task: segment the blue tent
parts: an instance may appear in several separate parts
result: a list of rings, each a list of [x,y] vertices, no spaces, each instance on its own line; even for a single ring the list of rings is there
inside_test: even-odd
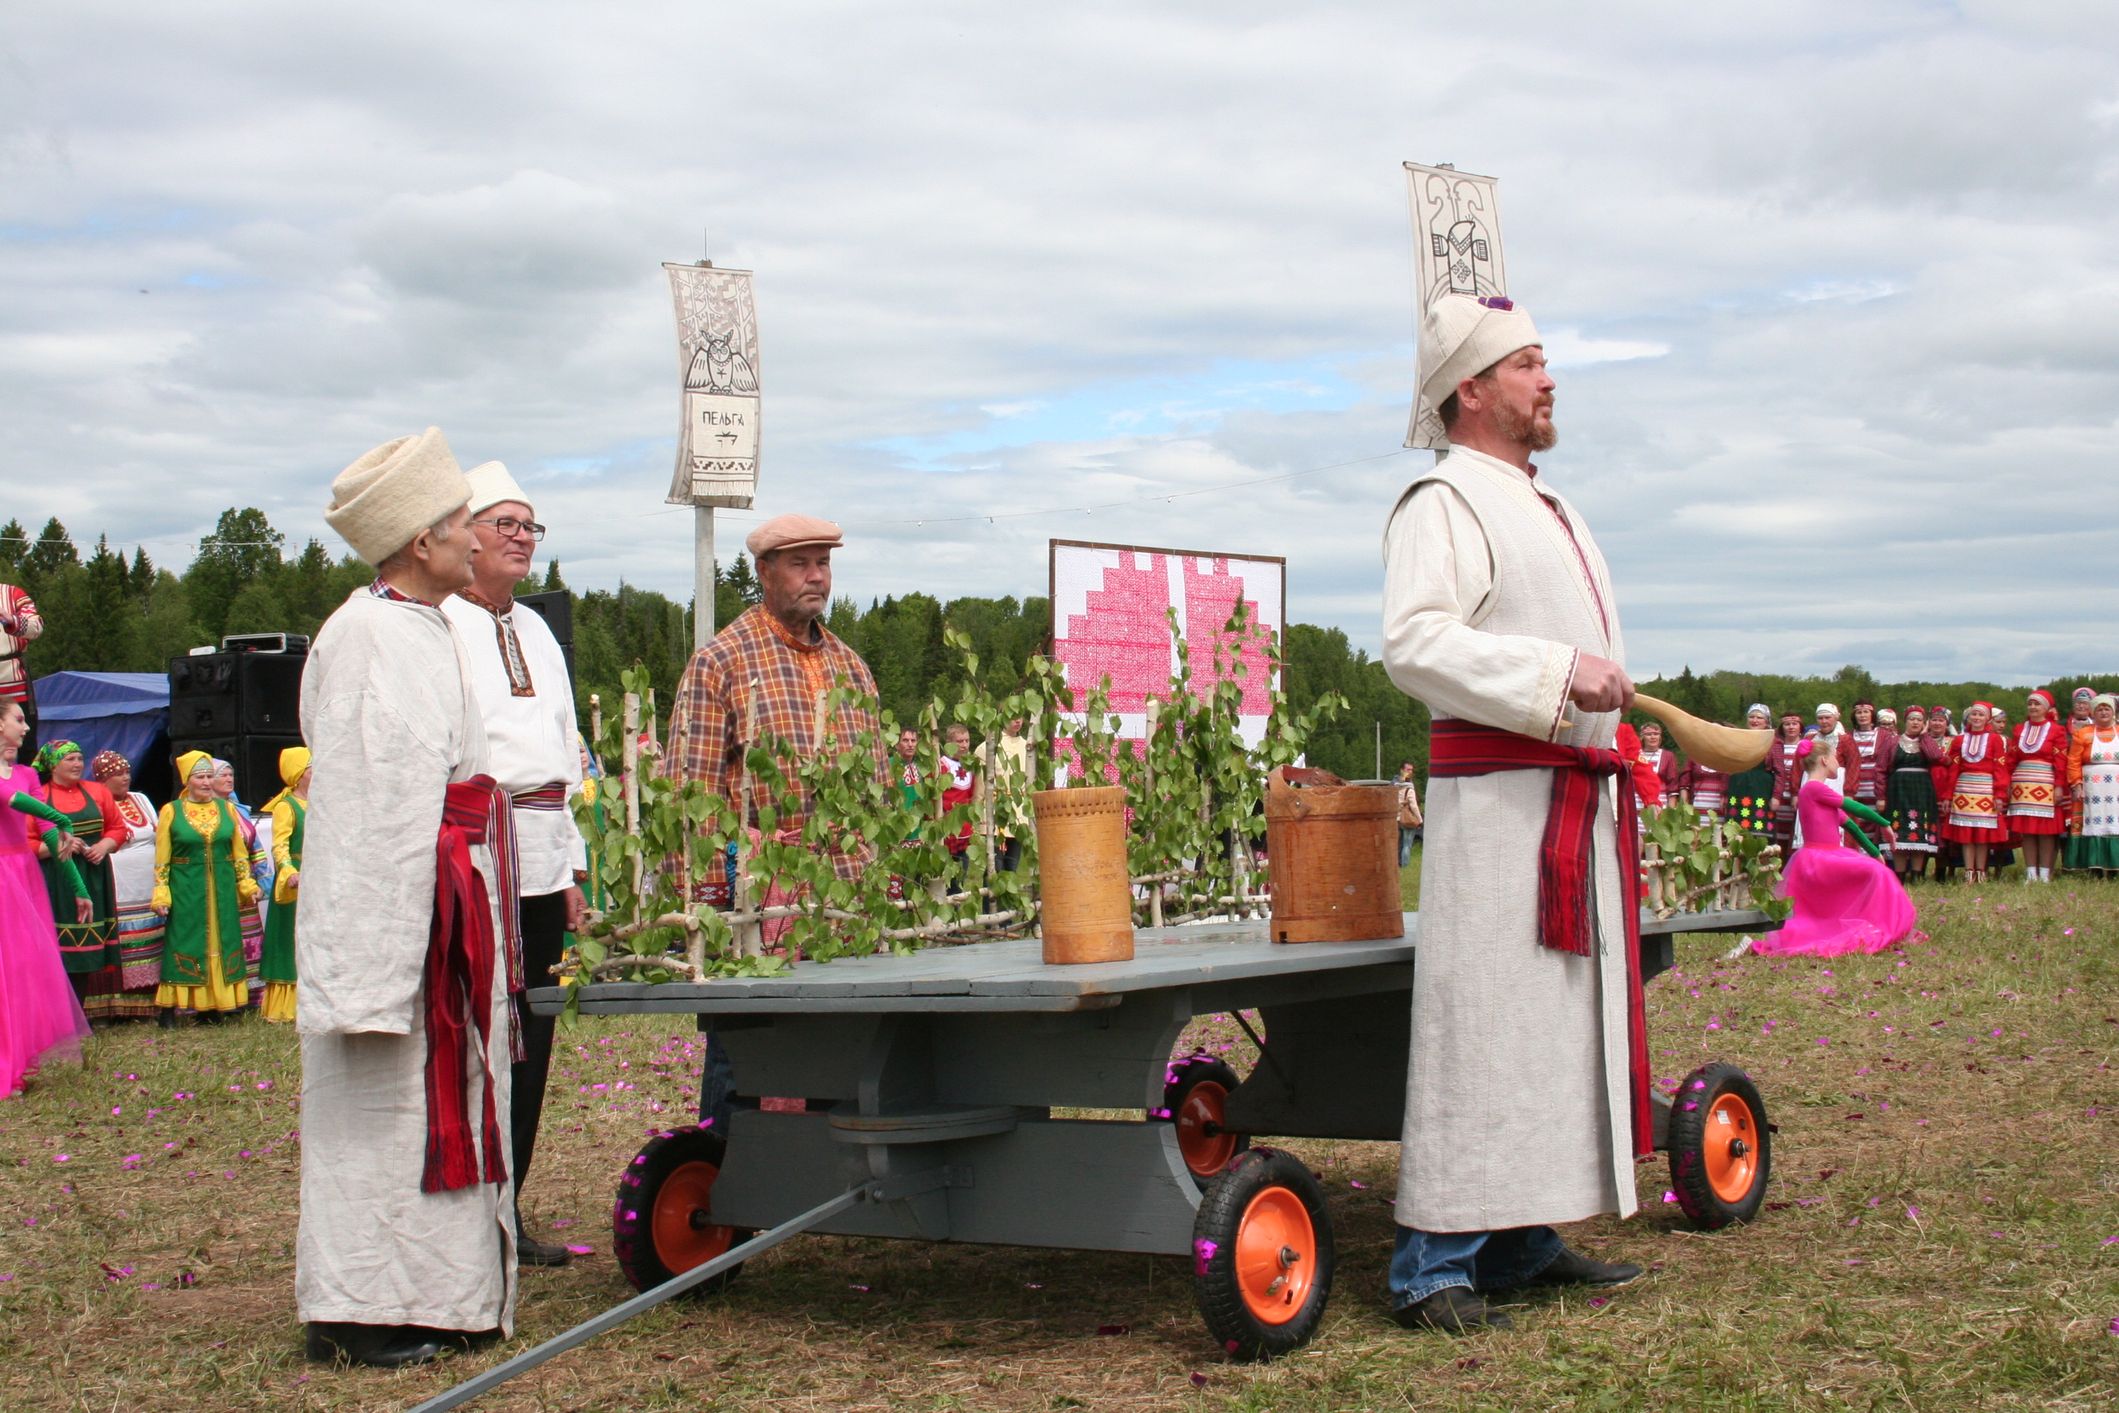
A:
[[[168,775],[169,680],[165,673],[107,673],[62,671],[36,679],[33,686],[39,715],[37,737],[41,743],[65,738],[77,741],[90,759],[103,749],[115,750],[133,762],[136,787],[154,795]]]

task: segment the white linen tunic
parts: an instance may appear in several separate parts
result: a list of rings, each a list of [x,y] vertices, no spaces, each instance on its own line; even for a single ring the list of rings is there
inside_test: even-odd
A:
[[[566,802],[579,792],[582,772],[574,696],[563,653],[541,613],[514,603],[500,616],[455,595],[442,604],[465,649],[488,738],[489,773],[512,796],[555,782],[564,784]],[[566,803],[555,810],[517,806],[514,811],[521,897],[537,897],[556,893],[574,884],[574,870],[587,868],[586,845]],[[513,626],[532,695],[516,695],[500,645],[499,626],[502,617]]]
[[[486,739],[455,636],[439,609],[377,598],[364,588],[333,614],[318,633],[302,682],[301,719],[313,756],[302,887],[297,1020],[303,1059],[301,1204],[296,1256],[296,1292],[301,1320],[512,1331],[515,1281],[512,1183],[504,1182],[430,1195],[419,1190],[427,1139],[423,968],[428,948],[444,788],[485,770]],[[505,1144],[510,1075],[505,964],[496,957],[486,1056],[469,1056],[468,1106],[476,1142],[482,1085],[490,1074]],[[491,860],[481,845],[472,854],[491,887]]]
[[[1614,847],[1614,781],[1602,783],[1593,844],[1596,951],[1587,958],[1547,948],[1538,939],[1539,849],[1553,782],[1551,769],[1524,769],[1468,778],[1431,778],[1427,803],[1407,1099],[1396,1216],[1398,1224],[1436,1232],[1487,1231],[1634,1212],[1623,902]],[[1402,496],[1385,534],[1384,662],[1393,681],[1433,713],[1568,745],[1611,747],[1619,714],[1569,710],[1567,699],[1580,652],[1624,662],[1615,604],[1603,560],[1578,516],[1550,487],[1503,461],[1457,447]]]

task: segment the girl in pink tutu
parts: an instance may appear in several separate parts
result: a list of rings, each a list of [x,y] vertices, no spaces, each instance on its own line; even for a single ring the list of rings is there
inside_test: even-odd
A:
[[[13,1097],[40,1064],[56,1056],[78,1057],[80,1041],[90,1030],[62,963],[50,896],[30,843],[33,829],[39,836],[52,827],[46,820],[21,813],[11,804],[19,792],[35,805],[36,772],[15,762],[15,755],[28,731],[27,722],[19,702],[0,700],[0,1097]],[[86,909],[85,892],[76,906]]]
[[[1784,870],[1780,891],[1793,902],[1793,911],[1780,930],[1755,940],[1752,950],[1763,955],[1833,956],[1851,952],[1875,953],[1903,939],[1915,927],[1916,911],[1893,871],[1879,859],[1842,841],[1842,811],[1883,828],[1888,840],[1890,827],[1881,815],[1858,801],[1846,799],[1828,782],[1840,764],[1829,751],[1815,751],[1807,740],[1798,750],[1804,778],[1797,799],[1803,842]]]

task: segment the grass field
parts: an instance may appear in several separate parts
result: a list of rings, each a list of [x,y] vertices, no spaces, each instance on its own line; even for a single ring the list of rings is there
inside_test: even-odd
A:
[[[1743,1063],[1759,1082],[1779,1126],[1771,1204],[1758,1224],[1709,1236],[1683,1227],[1660,1160],[1638,1169],[1643,1215],[1571,1230],[1584,1249],[1643,1262],[1651,1278],[1605,1299],[1549,1294],[1525,1302],[1514,1331],[1461,1339],[1399,1332],[1381,1303],[1395,1147],[1368,1143],[1293,1143],[1331,1192],[1341,1267],[1326,1325],[1307,1350],[1269,1367],[1226,1364],[1203,1333],[1183,1259],[802,1238],[753,1261],[724,1296],[666,1307],[525,1377],[480,1407],[523,1409],[1455,1409],[2110,1408],[2119,1402],[2119,1085],[2111,1066],[2119,1047],[2119,884],[1919,888],[1922,933],[1900,952],[1835,962],[1722,960],[1731,938],[1680,938],[1678,969],[1649,987],[1656,1075],[1667,1083],[1712,1057]],[[609,1254],[609,1212],[618,1169],[650,1133],[688,1119],[699,1053],[684,1025],[595,1022],[564,1038],[525,1208],[539,1232],[587,1248],[570,1269],[524,1273],[517,1339],[504,1349],[398,1375],[324,1369],[303,1362],[292,1297],[299,1075],[293,1035],[258,1023],[168,1033],[132,1027],[98,1035],[81,1070],[55,1069],[0,1113],[0,1409],[401,1408],[616,1303],[628,1293]],[[1223,1019],[1199,1026],[1199,1042],[1248,1058],[1235,1027]]]

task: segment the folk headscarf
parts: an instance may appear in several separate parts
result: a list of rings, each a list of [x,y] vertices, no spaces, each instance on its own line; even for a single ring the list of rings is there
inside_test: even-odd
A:
[[[93,778],[100,782],[105,781],[120,773],[129,772],[132,764],[121,754],[109,748],[98,753],[90,763],[90,772]]]
[[[49,783],[58,761],[68,756],[82,754],[80,746],[75,742],[68,740],[58,740],[46,744],[39,749],[34,759],[33,766],[40,778]]]

